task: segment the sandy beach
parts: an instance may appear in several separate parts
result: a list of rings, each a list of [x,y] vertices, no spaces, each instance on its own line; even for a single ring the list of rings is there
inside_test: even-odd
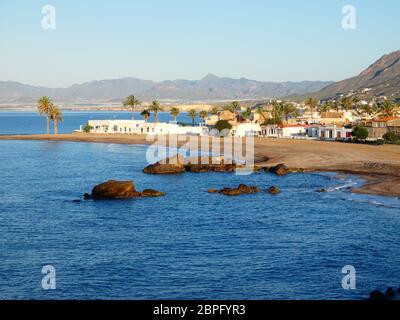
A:
[[[374,146],[370,145],[361,145],[345,143],[298,140],[255,138],[255,155],[257,159],[262,159],[258,165],[265,166],[270,166],[283,163],[292,168],[301,168],[307,171],[326,171],[357,175],[368,181],[365,185],[351,191],[366,194],[373,194],[400,197],[400,147],[395,145]],[[130,144],[148,144],[146,136],[132,135],[108,135],[75,133],[73,134],[45,135],[6,135],[0,136],[0,140],[34,140],[57,141],[84,142]]]

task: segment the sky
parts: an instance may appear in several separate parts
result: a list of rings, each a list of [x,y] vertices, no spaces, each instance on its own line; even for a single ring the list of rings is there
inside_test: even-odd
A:
[[[11,80],[33,85],[53,87],[64,87],[85,81],[131,77],[158,81],[165,80],[182,79],[197,80],[210,73],[220,76],[268,81],[340,80],[357,75],[384,54],[400,49],[400,1],[396,0],[223,0],[139,0],[0,0],[0,80]],[[356,10],[356,29],[342,29],[342,7],[351,4]],[[46,15],[41,13],[44,5],[52,5],[55,9],[55,29],[43,29],[42,22]]]

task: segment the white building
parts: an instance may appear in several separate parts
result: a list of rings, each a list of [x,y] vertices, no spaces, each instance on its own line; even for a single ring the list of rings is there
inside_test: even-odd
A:
[[[350,139],[351,137],[352,129],[334,125],[329,125],[331,126],[310,126],[307,130],[307,136],[322,140],[343,140]]]
[[[232,136],[237,137],[260,136],[262,132],[261,126],[259,124],[251,123],[240,123],[238,124],[233,126],[231,132]]]
[[[92,126],[91,133],[104,134],[128,134],[161,135],[169,134],[192,135],[203,135],[208,133],[208,128],[200,126],[180,126],[175,123],[149,123],[142,120],[89,120],[87,125]],[[81,131],[83,131],[83,126],[81,126]]]
[[[307,135],[306,130],[308,127],[308,125],[290,124],[286,125],[282,125],[270,124],[272,125],[267,125],[262,127],[262,135],[266,137],[273,138],[284,138],[288,139],[289,138],[293,139],[298,138],[307,138]]]

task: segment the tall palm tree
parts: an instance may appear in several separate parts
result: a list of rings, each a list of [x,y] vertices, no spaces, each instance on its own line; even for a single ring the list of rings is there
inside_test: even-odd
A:
[[[395,112],[396,105],[390,101],[389,100],[385,100],[384,102],[378,105],[379,115],[385,117],[390,117],[394,116]]]
[[[336,111],[339,111],[340,107],[340,103],[336,100],[334,100],[332,104],[332,109]]]
[[[344,110],[347,111],[351,109],[353,104],[352,99],[348,97],[344,97],[341,101],[341,104]]]
[[[141,113],[141,115],[145,120],[145,122],[147,122],[150,116],[150,112],[148,110],[144,109]]]
[[[133,95],[129,95],[124,101],[123,104],[126,108],[132,112],[132,119],[134,119],[134,113],[136,106],[139,106],[140,104],[139,100]]]
[[[258,122],[261,123],[263,123],[268,120],[267,119],[264,114],[265,110],[263,106],[262,105],[258,105],[260,106],[256,106],[258,107],[256,108],[255,113],[259,115],[259,119]]]
[[[52,102],[50,98],[46,96],[42,96],[38,101],[38,111],[40,116],[41,116],[45,115],[46,119],[46,131],[48,135],[50,132],[50,108],[52,104]]]
[[[164,111],[160,104],[157,100],[154,100],[150,106],[149,109],[150,112],[151,110],[154,114],[154,122],[158,123],[159,122],[158,117],[158,112]]]
[[[273,105],[272,114],[272,122],[275,124],[280,124],[282,123],[283,111],[283,105],[281,102],[277,102],[275,101],[271,104]]]
[[[240,104],[236,101],[235,101],[231,103],[231,107],[232,105],[233,110],[238,111],[242,108],[241,107]]]
[[[54,134],[58,134],[58,122],[62,122],[63,120],[63,116],[61,111],[60,110],[56,105],[52,104],[51,104],[49,112],[51,120],[52,120],[54,128]]]
[[[192,119],[192,124],[194,127],[195,123],[195,119],[197,115],[197,113],[195,109],[192,109],[188,111],[189,118],[190,116]]]
[[[290,116],[295,116],[297,115],[296,111],[297,111],[296,107],[291,103],[283,103],[282,106],[282,112],[285,119],[287,123]]]
[[[177,121],[177,117],[179,116],[180,112],[179,108],[175,107],[172,107],[170,111],[170,113],[174,119],[175,124]]]
[[[311,121],[313,122],[314,117],[314,113],[318,105],[318,101],[314,98],[310,97],[305,101],[305,104],[308,108],[311,113]]]
[[[204,119],[203,120],[204,123],[205,121],[205,120],[209,115],[209,114],[206,110],[202,110],[199,114],[200,118]]]
[[[210,114],[213,115],[217,115],[219,111],[219,109],[215,106],[213,106],[210,110]]]

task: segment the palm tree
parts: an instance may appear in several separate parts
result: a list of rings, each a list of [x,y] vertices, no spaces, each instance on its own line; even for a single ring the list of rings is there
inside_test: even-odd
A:
[[[203,120],[204,123],[205,121],[205,120],[209,115],[209,114],[206,110],[202,110],[199,114],[200,118],[204,119]]]
[[[131,95],[127,97],[123,103],[123,104],[126,108],[132,112],[132,119],[134,119],[134,111],[137,105],[138,107],[140,104],[139,99],[138,101],[134,95]]]
[[[332,109],[336,111],[339,111],[340,107],[340,103],[336,100],[334,100],[332,104]]]
[[[172,109],[171,107],[170,113],[174,119],[175,124],[177,121],[177,117],[179,116],[180,112],[179,108],[175,107],[173,107]]]
[[[315,98],[309,97],[305,102],[305,104],[308,108],[311,113],[311,121],[313,122],[314,117],[314,113],[316,109],[317,105],[318,107],[318,102]]]
[[[210,114],[213,115],[217,115],[219,111],[217,107],[215,106],[213,106],[210,110]]]
[[[273,105],[272,114],[272,120],[273,124],[280,124],[282,123],[283,111],[283,105],[281,102],[277,102],[275,101],[271,104]]]
[[[317,110],[320,113],[324,112],[328,112],[330,109],[329,103],[327,102],[320,104]]]
[[[237,112],[236,111],[235,107],[231,104],[229,105],[225,105],[223,108],[224,111],[229,111],[233,113]]]
[[[197,115],[197,113],[195,109],[192,109],[188,111],[189,118],[190,116],[192,119],[192,124],[194,127],[195,123],[195,119]]]
[[[341,102],[342,103],[342,107],[344,110],[345,111],[349,111],[353,105],[353,103],[352,99],[348,97],[344,97]]]
[[[385,100],[383,103],[379,104],[378,109],[379,115],[385,117],[390,117],[394,116],[395,112],[395,108],[396,108],[395,104],[388,100]]]
[[[296,107],[291,103],[283,103],[282,106],[282,112],[285,118],[286,122],[288,122],[289,117],[292,116],[296,116],[298,115]]]
[[[58,122],[62,122],[63,120],[62,112],[59,109],[56,105],[52,104],[51,105],[49,111],[50,117],[53,123],[54,129],[54,134],[58,134]]]
[[[150,117],[150,112],[148,110],[144,109],[141,113],[141,115],[145,120],[145,122],[147,122],[149,117]]]
[[[262,105],[261,105],[257,106],[257,107],[255,111],[255,113],[259,115],[259,119],[258,121],[259,123],[263,123],[268,120],[267,119],[264,114],[265,111]]]
[[[50,132],[50,108],[52,104],[52,102],[50,98],[46,96],[42,96],[38,101],[38,111],[40,116],[45,115],[46,119],[46,131],[48,135]]]
[[[154,112],[154,122],[158,123],[158,112],[164,111],[160,104],[157,100],[154,100],[150,106],[149,111],[150,111]]]
[[[235,101],[231,103],[231,107],[232,105],[233,110],[238,111],[242,108],[241,107],[240,104],[236,101]]]

